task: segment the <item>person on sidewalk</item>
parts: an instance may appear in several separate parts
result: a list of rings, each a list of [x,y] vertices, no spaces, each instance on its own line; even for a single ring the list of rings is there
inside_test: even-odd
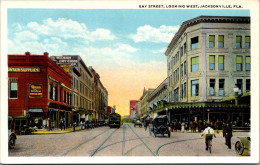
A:
[[[204,133],[205,137],[205,142],[206,146],[205,150],[209,150],[208,149],[209,140],[212,140],[214,134],[215,139],[216,137],[214,133],[214,130],[212,129],[210,123],[207,128],[204,128],[206,129],[202,132],[201,136],[203,136]]]
[[[230,150],[231,148],[231,139],[233,135],[232,134],[232,130],[230,122],[228,120],[227,125],[225,130],[225,134],[226,144],[227,145]]]
[[[60,125],[61,131],[63,126],[63,121],[61,117],[60,121]]]

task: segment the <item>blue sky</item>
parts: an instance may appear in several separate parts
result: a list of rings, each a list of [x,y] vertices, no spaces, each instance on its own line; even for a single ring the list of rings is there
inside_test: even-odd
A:
[[[167,60],[164,52],[172,38],[184,21],[203,15],[232,16],[250,16],[249,10],[197,10],[165,9],[161,10],[147,9],[49,9],[17,9],[8,9],[8,54],[24,54],[24,52],[29,51],[34,54],[42,54],[47,51],[51,55],[61,55],[65,54],[80,55],[85,62],[87,66],[93,66],[100,76],[102,82],[109,92],[109,105],[116,105],[123,114],[129,113],[129,100],[138,100],[141,96],[144,87],[149,88],[156,88],[167,76],[166,64]]]

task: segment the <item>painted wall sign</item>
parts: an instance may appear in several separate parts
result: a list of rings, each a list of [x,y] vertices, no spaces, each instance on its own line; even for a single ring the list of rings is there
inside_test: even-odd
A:
[[[8,72],[40,72],[40,68],[38,67],[9,67],[8,70]]]
[[[36,98],[41,97],[42,97],[42,84],[29,84],[29,97],[32,98],[38,97]]]

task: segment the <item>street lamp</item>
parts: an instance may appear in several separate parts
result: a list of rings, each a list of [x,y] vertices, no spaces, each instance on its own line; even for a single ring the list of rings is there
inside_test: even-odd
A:
[[[209,116],[210,109],[207,109],[208,113],[208,125],[210,121]]]
[[[235,96],[235,104],[237,107],[238,101],[237,97],[238,99],[238,93],[239,89],[235,84],[235,87],[233,89]]]

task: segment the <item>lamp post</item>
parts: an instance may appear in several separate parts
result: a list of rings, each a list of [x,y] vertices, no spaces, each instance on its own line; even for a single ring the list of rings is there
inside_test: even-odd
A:
[[[235,87],[233,89],[235,97],[235,104],[237,107],[238,101],[237,97],[238,99],[238,93],[239,89],[235,84]]]
[[[210,122],[209,115],[210,109],[207,109],[208,115],[208,125]]]

